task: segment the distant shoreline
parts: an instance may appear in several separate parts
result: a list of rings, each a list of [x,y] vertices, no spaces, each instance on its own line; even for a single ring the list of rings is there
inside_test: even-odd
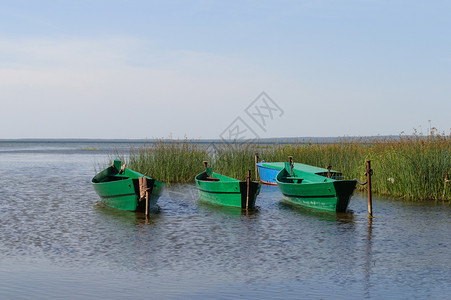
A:
[[[388,136],[356,136],[334,137],[295,137],[273,138],[264,138],[242,141],[215,139],[186,139],[187,141],[200,144],[208,144],[212,143],[217,144],[238,142],[239,143],[266,144],[264,143],[275,144],[284,144],[309,143],[332,143],[340,141],[370,140],[395,140],[401,137],[398,135],[390,135]],[[19,143],[23,142],[30,143],[130,143],[143,144],[159,142],[165,142],[184,141],[185,139],[173,139],[168,138],[154,139],[104,139],[64,138],[20,138],[18,139],[0,139],[0,143]]]

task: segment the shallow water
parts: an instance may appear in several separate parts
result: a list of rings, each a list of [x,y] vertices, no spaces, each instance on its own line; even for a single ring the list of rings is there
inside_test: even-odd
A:
[[[280,204],[281,196],[276,186],[263,186],[257,201],[258,211],[243,215],[240,210],[213,206],[199,202],[194,184],[176,185],[167,188],[159,201],[160,211],[146,220],[142,214],[119,211],[103,206],[91,186],[90,181],[98,165],[106,162],[115,144],[40,143],[5,144],[0,142],[0,167],[2,171],[0,194],[0,299],[42,299],[55,298],[86,299],[107,298],[118,299],[142,297],[157,299],[338,299],[381,299],[394,298],[449,299],[451,295],[451,242],[449,237],[451,210],[449,205],[429,203],[411,203],[375,197],[373,201],[374,220],[368,220],[365,195],[354,195],[350,204],[351,213],[339,214],[311,210]]]

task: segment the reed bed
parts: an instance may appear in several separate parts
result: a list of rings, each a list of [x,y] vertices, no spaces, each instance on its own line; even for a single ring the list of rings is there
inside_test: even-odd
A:
[[[203,146],[195,143],[191,143],[189,140],[175,141],[168,142],[163,140],[157,142],[140,148],[131,148],[127,162],[129,168],[151,177],[167,183],[186,183],[194,181],[194,176],[203,170],[202,161],[208,159],[208,155]]]
[[[214,171],[232,177],[244,180],[249,169],[253,172],[252,178],[255,178],[254,154],[259,153],[260,160],[264,160],[268,162],[287,161],[289,156],[293,156],[294,161],[325,168],[330,164],[334,170],[341,171],[345,178],[366,181],[365,170],[367,160],[371,160],[374,172],[372,179],[374,192],[378,194],[393,196],[413,201],[418,200],[442,200],[449,201],[451,197],[451,183],[445,183],[445,176],[447,172],[451,173],[451,136],[434,134],[430,136],[402,136],[397,139],[370,139],[345,139],[329,144],[314,144],[310,143],[294,144],[238,144],[229,143],[210,145],[195,143],[188,140],[170,141],[162,140],[144,147],[131,148],[127,163],[130,168],[146,174],[167,183],[185,183],[194,182],[194,177],[203,170],[203,161],[209,161]],[[360,190],[367,186],[359,186]]]

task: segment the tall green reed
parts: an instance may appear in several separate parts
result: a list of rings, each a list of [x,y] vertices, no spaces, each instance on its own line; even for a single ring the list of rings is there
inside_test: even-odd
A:
[[[130,149],[128,164],[129,168],[133,169],[139,172],[167,183],[183,183],[192,182],[194,174],[201,172],[202,168],[202,161],[208,159],[208,154],[200,144],[193,143],[186,139],[181,141],[166,141],[162,140],[144,147]]]
[[[255,171],[254,158],[255,153],[259,154],[260,159],[269,162],[288,161],[288,156],[293,156],[294,161],[325,168],[330,164],[334,170],[341,171],[347,179],[357,178],[362,181],[367,180],[364,174],[367,160],[371,160],[374,173],[373,180],[373,189],[375,193],[393,196],[411,200],[421,200],[425,199],[440,200],[446,200],[451,198],[451,184],[444,185],[445,172],[451,172],[451,136],[435,134],[427,137],[419,136],[401,137],[397,139],[343,139],[331,144],[300,143],[296,144],[257,144],[233,143],[215,144],[214,151],[208,148],[206,144],[192,142],[188,139],[171,141],[161,140],[143,147],[131,148],[128,158],[121,158],[127,161],[128,167],[167,183],[185,183],[194,182],[194,177],[203,170],[203,161],[209,161],[214,171],[232,177],[243,180],[247,174],[247,170]],[[251,178],[256,178],[254,173]]]

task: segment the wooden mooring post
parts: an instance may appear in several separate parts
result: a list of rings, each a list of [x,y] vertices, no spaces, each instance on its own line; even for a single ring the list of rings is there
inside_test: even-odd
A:
[[[146,218],[148,217],[149,213],[149,189],[147,179],[146,177],[139,177],[138,179],[140,194],[140,202],[143,198],[145,201],[145,214]]]
[[[332,165],[331,167],[330,162],[327,167],[328,172],[327,173],[327,177],[330,178],[331,178],[331,171]]]
[[[445,175],[444,184],[443,194],[442,196],[443,200],[445,199],[445,195],[447,187],[447,186],[451,181],[449,178],[449,174],[448,171]]]
[[[290,176],[293,176],[293,161],[292,156],[289,156],[290,171]]]
[[[259,157],[257,152],[256,154],[255,152],[255,180],[258,181],[259,179],[258,167],[257,165]]]
[[[149,216],[149,194],[147,190],[146,193],[146,197],[145,195],[146,202],[145,213],[146,217]]]
[[[248,172],[246,180],[246,186],[247,184],[246,193],[247,191],[246,200],[246,210],[248,210],[249,204],[250,187],[251,176],[251,172],[249,169]]]
[[[372,207],[372,190],[371,177],[373,173],[373,171],[371,168],[371,161],[367,161],[366,164],[366,170],[368,189],[368,216],[369,218],[373,218]]]
[[[373,171],[371,168],[371,161],[367,161],[366,164],[366,170],[364,174],[365,175],[367,176],[367,181],[364,183],[360,182],[356,177],[354,180],[361,185],[368,185],[368,216],[369,218],[373,218],[372,207],[372,189],[371,176],[373,175]]]

